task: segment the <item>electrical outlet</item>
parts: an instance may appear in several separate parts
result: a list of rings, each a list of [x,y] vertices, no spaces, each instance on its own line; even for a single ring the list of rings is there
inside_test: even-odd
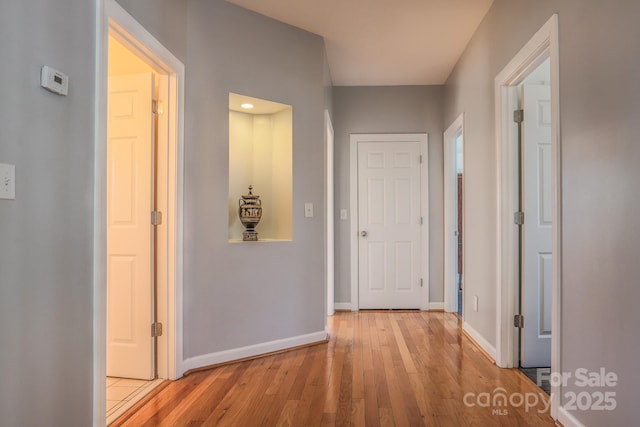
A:
[[[0,164],[0,199],[4,199],[15,200],[15,166],[7,164]]]

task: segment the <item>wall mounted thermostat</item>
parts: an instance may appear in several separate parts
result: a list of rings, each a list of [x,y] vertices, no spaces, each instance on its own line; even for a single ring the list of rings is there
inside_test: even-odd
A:
[[[43,66],[41,72],[41,86],[46,89],[54,93],[64,96],[68,95],[68,87],[69,79],[67,75],[48,66]]]

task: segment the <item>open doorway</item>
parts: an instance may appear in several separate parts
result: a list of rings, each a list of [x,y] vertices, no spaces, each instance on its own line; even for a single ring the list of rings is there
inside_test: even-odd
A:
[[[113,0],[98,0],[97,56],[95,189],[94,296],[94,425],[99,426],[109,423],[165,379],[175,379],[182,375],[181,298],[182,232],[182,170],[184,65]],[[117,403],[107,408],[107,386],[119,387]],[[135,236],[111,234],[117,226],[122,226],[120,232],[134,226],[143,231]],[[128,120],[134,116],[143,116],[142,124],[137,131]],[[138,239],[134,257],[126,245]],[[107,374],[119,377],[107,381]],[[112,247],[114,242],[125,246]]]
[[[533,333],[534,339],[550,342],[550,349],[541,350],[550,360],[552,375],[561,372],[561,255],[561,175],[559,117],[558,16],[554,14],[524,46],[495,78],[496,133],[498,201],[497,234],[497,297],[496,364],[503,368],[520,368],[523,350],[543,348],[520,340],[521,334]],[[535,143],[529,148],[525,144],[520,151],[520,133],[526,131],[521,123],[527,122],[547,128],[548,141],[543,141],[537,136],[528,140]],[[541,97],[527,90],[528,76],[535,80],[535,76],[548,63],[549,84],[545,87],[546,94]],[[563,384],[551,384],[551,417],[558,419]],[[527,234],[533,231],[536,236],[543,228],[545,236],[531,237]],[[533,108],[526,107],[527,98],[535,100]],[[528,244],[544,240],[544,247]],[[528,314],[525,305],[533,305],[532,314]],[[533,154],[523,154],[530,148]],[[534,360],[525,354],[526,360]],[[521,106],[524,99],[524,112]]]
[[[130,407],[158,384],[157,359],[159,324],[157,320],[157,280],[158,257],[156,228],[162,224],[150,222],[151,212],[159,212],[157,205],[158,173],[157,156],[159,115],[165,113],[158,109],[159,92],[168,90],[161,82],[163,77],[124,43],[118,40],[118,34],[110,30],[108,43],[107,162],[107,273],[107,392],[107,423]]]
[[[519,330],[519,368],[549,395],[550,391],[549,382],[537,379],[547,378],[551,364],[551,347],[552,327],[551,323],[553,245],[552,240],[553,212],[553,180],[551,162],[551,117],[550,60],[548,56],[539,66],[529,73],[525,79],[517,86],[518,110],[515,120],[518,127],[519,151],[519,212],[523,213],[519,221],[519,253],[520,277],[518,294],[520,294],[518,315],[522,320]]]
[[[456,313],[461,317],[463,316],[464,298],[464,253],[463,246],[464,200],[464,117],[462,113],[449,127],[444,134],[444,181],[445,219],[445,267],[444,290],[444,307],[446,312]]]

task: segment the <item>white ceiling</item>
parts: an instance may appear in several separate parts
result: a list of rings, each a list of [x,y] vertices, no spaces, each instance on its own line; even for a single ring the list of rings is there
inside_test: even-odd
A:
[[[324,37],[328,60],[334,85],[420,85],[443,84],[481,21],[494,0],[261,0],[226,0],[232,3]]]

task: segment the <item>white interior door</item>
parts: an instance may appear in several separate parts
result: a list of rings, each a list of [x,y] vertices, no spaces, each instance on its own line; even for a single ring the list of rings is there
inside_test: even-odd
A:
[[[421,180],[420,144],[416,142],[359,142],[358,147],[358,222],[359,242],[359,309],[413,309],[422,307],[421,276],[421,210],[420,187]]]
[[[552,244],[553,188],[552,179],[550,85],[525,84],[523,95],[524,118],[522,130],[523,164],[522,178],[523,192],[522,196],[524,216],[523,236],[522,301],[524,320],[521,341],[522,348],[520,364],[524,367],[551,367]]]
[[[152,99],[154,86],[153,75],[149,73],[126,76],[110,77],[108,83],[107,230],[107,375],[111,376],[144,379],[152,379],[154,375],[154,342],[151,336],[151,326],[153,322],[153,233],[150,219],[154,204],[153,196],[154,170],[154,125],[152,109]]]

